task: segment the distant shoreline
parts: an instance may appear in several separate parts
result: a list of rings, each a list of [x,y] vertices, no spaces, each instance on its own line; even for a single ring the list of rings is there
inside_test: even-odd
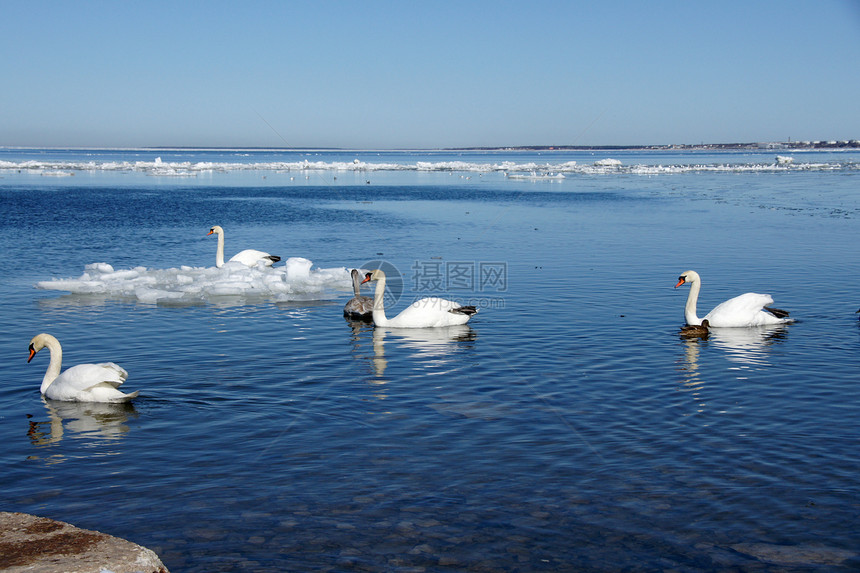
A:
[[[42,147],[28,146],[0,145],[0,149],[107,150],[124,151],[188,150],[211,151],[327,151],[331,152],[362,151],[379,151],[402,152],[425,151],[452,152],[475,151],[669,151],[677,150],[728,151],[748,150],[755,151],[786,151],[860,149],[860,140],[849,140],[769,142],[674,144],[652,145],[529,145],[507,146],[487,146],[407,148],[370,148],[326,147],[222,146],[178,146],[174,145],[123,147],[65,146],[46,146]]]
[[[860,140],[844,140],[842,141],[814,141],[751,143],[676,144],[656,145],[610,145],[592,146],[558,145],[550,146],[546,145],[499,147],[480,147],[446,148],[445,150],[454,151],[473,150],[502,151],[506,150],[547,151],[557,150],[578,151],[598,150],[602,151],[623,150],[780,150],[825,149],[855,149],[860,148]]]
[[[778,150],[831,149],[860,149],[860,140],[823,141],[718,143],[648,145],[530,145],[508,146],[482,146],[423,148],[397,148],[383,149],[387,151],[584,151],[662,150]],[[365,149],[355,148],[323,147],[222,147],[180,146],[147,146],[140,149],[181,149],[216,150],[232,149],[254,151],[282,150],[349,151],[379,151],[383,148],[369,148]]]

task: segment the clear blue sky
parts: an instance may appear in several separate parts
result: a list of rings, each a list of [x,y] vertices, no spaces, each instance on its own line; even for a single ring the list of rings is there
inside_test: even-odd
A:
[[[533,145],[606,145],[846,139],[860,139],[860,0],[599,1],[350,1],[308,0],[289,2],[171,0],[162,2],[0,0],[0,146],[262,146],[391,148]]]

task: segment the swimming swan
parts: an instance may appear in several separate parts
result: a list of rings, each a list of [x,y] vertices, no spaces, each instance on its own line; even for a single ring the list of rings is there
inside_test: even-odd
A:
[[[746,327],[787,323],[793,320],[788,318],[789,313],[785,311],[767,307],[774,302],[770,295],[754,293],[745,293],[721,303],[703,318],[709,321],[710,327]],[[689,270],[681,274],[675,289],[686,283],[690,283],[690,289],[685,308],[685,317],[687,325],[701,325],[703,320],[697,317],[696,310],[697,301],[701,286],[700,276],[695,271]]]
[[[268,253],[252,249],[248,249],[240,252],[233,256],[228,262],[239,262],[250,267],[256,266],[257,262],[261,262],[266,266],[271,266],[282,259],[278,256],[275,256]],[[221,226],[216,225],[211,228],[207,235],[216,234],[218,238],[216,256],[216,267],[221,268],[224,264],[224,232]]]
[[[50,354],[50,362],[39,391],[46,397],[53,400],[87,402],[127,402],[138,396],[138,391],[128,394],[122,392],[117,389],[126,379],[128,375],[126,370],[114,363],[84,364],[73,366],[60,374],[62,359],[62,350],[59,342],[53,335],[42,333],[30,340],[28,364],[42,348],[48,347]]]
[[[352,269],[351,276],[353,285],[354,297],[347,302],[344,307],[343,312],[345,317],[355,320],[369,320],[372,318],[373,300],[369,297],[360,294],[360,289],[362,281],[360,272],[356,269]]]
[[[433,297],[421,299],[413,303],[396,316],[390,319],[386,317],[384,309],[384,296],[386,277],[382,270],[375,270],[367,274],[362,282],[377,281],[372,312],[374,325],[404,328],[442,327],[465,324],[478,310],[473,306],[462,306],[454,301]]]

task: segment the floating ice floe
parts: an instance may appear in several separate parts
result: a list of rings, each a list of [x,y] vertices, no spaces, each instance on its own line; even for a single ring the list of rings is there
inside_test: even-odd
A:
[[[560,173],[541,173],[532,171],[533,172],[526,174],[516,173],[510,174],[506,174],[507,177],[511,179],[519,179],[535,181],[548,180],[558,180],[565,179],[564,175]]]
[[[789,156],[777,156],[776,162],[660,165],[644,164],[623,165],[620,160],[613,158],[600,159],[590,164],[578,165],[576,161],[549,163],[502,161],[495,163],[480,163],[465,161],[417,161],[413,163],[371,162],[355,159],[348,161],[283,161],[247,163],[199,161],[165,161],[158,157],[151,161],[64,161],[54,160],[0,161],[0,171],[13,170],[56,177],[70,176],[77,172],[131,172],[164,177],[195,177],[202,174],[254,171],[284,174],[300,173],[304,175],[312,171],[333,172],[388,172],[405,171],[453,173],[504,173],[508,178],[512,174],[528,175],[532,172],[543,173],[596,175],[626,173],[645,175],[702,172],[744,172],[798,170],[854,171],[858,169],[857,162],[849,158],[844,161],[812,162],[800,162]]]
[[[312,269],[312,262],[306,258],[295,257],[287,259],[285,266],[267,267],[260,264],[255,267],[248,267],[240,263],[226,263],[222,268],[182,266],[178,268],[154,269],[139,267],[117,271],[109,263],[94,263],[86,265],[83,273],[79,278],[57,279],[37,282],[36,289],[63,291],[79,295],[98,295],[113,299],[132,300],[148,303],[190,303],[216,300],[222,297],[240,297],[247,300],[270,300],[278,302],[332,299],[339,295],[334,293],[351,290],[350,271],[345,268]]]

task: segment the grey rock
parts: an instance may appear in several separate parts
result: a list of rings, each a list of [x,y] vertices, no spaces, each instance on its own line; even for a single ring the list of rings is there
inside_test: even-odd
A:
[[[0,569],[6,573],[100,573],[107,571],[114,573],[170,573],[153,551],[131,542],[96,531],[81,529],[67,523],[23,513],[0,512]]]

